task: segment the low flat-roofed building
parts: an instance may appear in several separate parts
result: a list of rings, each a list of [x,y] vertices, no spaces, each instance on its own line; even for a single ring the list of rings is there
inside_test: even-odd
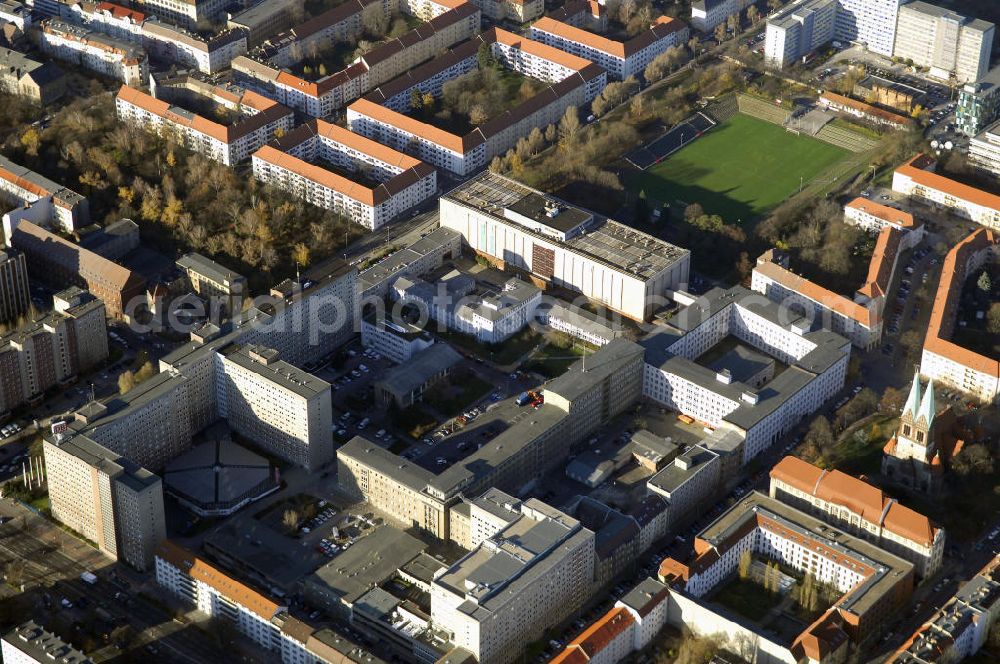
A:
[[[360,273],[359,278],[359,287],[362,299],[367,302],[373,299],[382,299],[388,295],[393,282],[400,277],[418,277],[442,265],[445,260],[460,257],[462,248],[462,237],[460,233],[444,226],[440,226],[407,247],[393,253]]]
[[[483,664],[501,664],[515,660],[526,644],[540,637],[547,626],[558,623],[580,606],[592,592],[594,568],[594,533],[581,526],[577,520],[535,499],[521,503],[521,514],[518,519],[484,542],[435,579],[432,588],[431,617],[435,625],[450,636],[455,645],[467,649]]]
[[[322,607],[333,615],[349,617],[356,602],[372,589],[395,575],[399,569],[412,561],[425,551],[427,546],[419,540],[403,531],[388,525],[383,525],[357,541],[348,549],[340,552],[335,558],[318,569],[304,581],[306,595],[313,605]]]
[[[371,230],[375,230],[434,195],[437,189],[436,170],[428,164],[339,126],[320,120],[310,120],[253,154],[253,171],[256,178],[323,208],[332,210]]]
[[[666,301],[668,292],[687,284],[690,267],[690,252],[530,188],[506,177],[486,171],[442,196],[440,204],[441,225],[461,233],[465,244],[478,253],[503,266],[530,273],[533,278],[578,292],[604,306],[635,320],[646,320]]]
[[[437,343],[411,357],[409,362],[388,371],[375,385],[375,394],[379,404],[394,404],[400,408],[406,408],[422,400],[424,392],[430,387],[446,377],[456,365],[461,362],[462,356],[449,345],[444,343]]]
[[[615,322],[582,307],[553,297],[544,297],[536,310],[536,318],[543,324],[556,331],[562,332],[596,346],[602,346],[625,334],[621,322]]]
[[[303,0],[261,0],[238,12],[228,16],[227,25],[230,29],[241,29],[247,33],[247,46],[252,49],[267,39],[289,28],[298,12],[302,10]]]
[[[919,577],[929,577],[935,575],[943,560],[946,536],[944,530],[932,524],[929,519],[884,494],[879,488],[837,470],[826,471],[796,457],[786,456],[770,471],[770,496],[798,508],[821,516],[837,526],[850,530],[853,534],[870,540],[889,551],[913,563]]]
[[[475,337],[477,341],[487,344],[499,344],[518,332],[535,319],[535,310],[542,298],[541,291],[536,287],[515,277],[509,279],[499,288],[476,281],[471,277],[455,270],[447,274],[435,286],[416,278],[398,278],[392,290],[400,302],[417,307],[420,311],[420,318],[433,320],[446,329],[457,331]],[[460,282],[463,287],[457,288],[451,282]]]
[[[647,481],[647,491],[662,496],[667,502],[668,524],[672,527],[686,519],[696,508],[700,504],[708,504],[712,496],[718,493],[722,487],[722,465],[719,455],[703,445],[698,445],[689,448],[677,456]]]
[[[26,97],[44,106],[54,103],[65,94],[66,88],[65,73],[54,64],[37,60],[15,50],[0,47],[0,86],[9,93]]]
[[[362,319],[361,326],[361,338],[363,346],[376,352],[397,364],[403,364],[409,361],[411,357],[435,344],[433,336],[425,330],[421,329],[402,320],[392,321],[375,311]]]
[[[0,655],[6,664],[22,664],[58,662],[60,664],[93,664],[93,660],[54,633],[46,630],[34,621],[29,620],[14,627],[0,639]]]
[[[203,443],[168,463],[162,474],[166,492],[174,497],[189,510],[204,518],[227,516],[280,488],[277,474],[267,459],[233,442],[225,437]]]

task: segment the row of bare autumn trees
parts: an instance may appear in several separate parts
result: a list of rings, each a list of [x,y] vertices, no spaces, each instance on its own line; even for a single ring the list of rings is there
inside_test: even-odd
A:
[[[333,253],[337,247],[365,232],[336,214],[313,206],[257,182],[245,167],[230,168],[184,149],[169,136],[159,136],[116,122],[112,95],[107,93],[75,101],[55,114],[48,129],[30,127],[6,134],[2,150],[13,159],[88,196],[94,220],[103,223],[129,217],[139,223],[144,238],[165,253],[195,250],[218,258],[235,269],[266,273],[291,269],[294,263],[307,264]]]

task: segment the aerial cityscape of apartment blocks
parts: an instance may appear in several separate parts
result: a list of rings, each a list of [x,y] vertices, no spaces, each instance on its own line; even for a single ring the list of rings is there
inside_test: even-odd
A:
[[[0,572],[0,653],[5,662],[279,662],[283,664],[794,664],[979,664],[1000,660],[1000,496],[995,489],[1000,393],[1000,67],[991,68],[999,9],[988,3],[905,0],[695,0],[686,3],[514,0],[0,0]]]

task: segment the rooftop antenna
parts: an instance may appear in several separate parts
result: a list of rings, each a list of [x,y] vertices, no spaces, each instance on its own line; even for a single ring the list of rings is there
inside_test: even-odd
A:
[[[91,403],[95,402],[96,400],[96,390],[95,385],[92,381],[90,384],[91,399]]]

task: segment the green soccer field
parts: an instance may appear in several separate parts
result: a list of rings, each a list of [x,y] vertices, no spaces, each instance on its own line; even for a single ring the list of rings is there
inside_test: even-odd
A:
[[[746,222],[756,218],[785,200],[799,190],[800,183],[807,184],[850,153],[845,150],[810,137],[795,135],[776,125],[744,115],[737,115],[713,129],[700,138],[636,177],[629,188],[637,193],[643,189],[649,198],[663,202],[689,204],[699,202],[708,213],[721,215],[726,223]]]

